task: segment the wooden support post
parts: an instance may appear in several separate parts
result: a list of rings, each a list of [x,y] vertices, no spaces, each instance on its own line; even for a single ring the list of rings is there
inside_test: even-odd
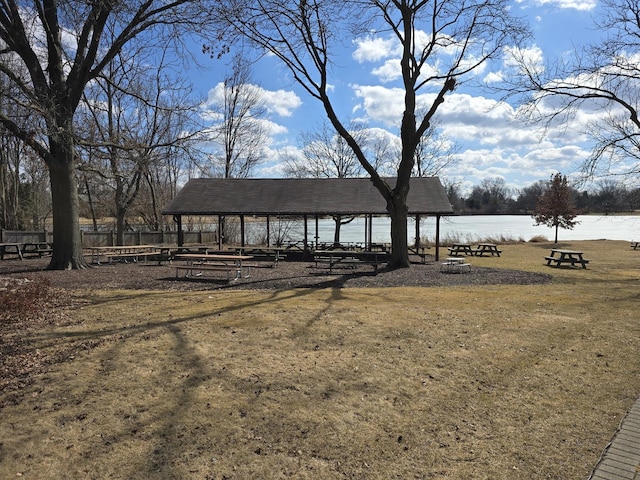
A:
[[[441,215],[436,215],[436,223],[435,244],[435,260],[439,262],[439,257],[440,235],[440,221]]]
[[[267,231],[266,246],[269,247],[271,243],[270,238],[270,215],[267,215],[266,218],[266,225]]]
[[[184,244],[184,234],[182,224],[182,217],[181,215],[177,215],[173,217],[177,224],[177,243],[179,247],[183,246]]]
[[[241,247],[245,247],[245,219],[244,215],[240,215],[241,238]]]

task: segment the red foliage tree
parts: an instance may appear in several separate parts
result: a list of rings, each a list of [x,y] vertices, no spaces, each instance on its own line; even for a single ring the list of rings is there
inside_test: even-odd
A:
[[[558,243],[558,228],[569,229],[573,229],[575,225],[580,223],[574,219],[577,215],[577,210],[573,201],[572,190],[568,184],[566,176],[557,173],[551,176],[548,186],[538,199],[533,217],[536,221],[536,225],[546,225],[555,229],[555,238],[554,243]]]

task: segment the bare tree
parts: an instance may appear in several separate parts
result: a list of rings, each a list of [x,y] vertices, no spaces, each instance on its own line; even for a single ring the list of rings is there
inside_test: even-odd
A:
[[[330,124],[325,121],[315,131],[304,132],[299,136],[302,144],[301,156],[287,156],[284,160],[286,175],[299,178],[345,178],[361,176],[365,173],[360,163],[344,138],[338,135]],[[351,124],[349,129],[352,135],[359,140],[359,143],[364,143],[366,133],[362,126],[355,124]]]
[[[640,66],[637,59],[637,53],[640,46],[640,3],[628,0],[603,0],[603,6],[606,13],[595,20],[595,29],[605,34],[599,42],[579,47],[571,58],[564,57],[553,65],[543,65],[525,51],[514,50],[514,58],[520,75],[509,77],[518,81],[507,82],[506,87],[510,94],[522,94],[524,106],[522,110],[530,121],[544,122],[549,126],[568,125],[578,111],[597,117],[584,129],[596,143],[591,156],[583,163],[583,172],[589,177],[604,175],[624,176],[637,181],[640,170],[640,120],[639,116],[640,98],[637,86],[640,79]]]
[[[460,150],[456,145],[449,140],[446,135],[438,132],[436,122],[432,122],[432,124],[422,136],[416,148],[415,155],[415,176],[420,177],[437,176],[446,168],[455,165],[457,161],[456,153]]]
[[[302,156],[287,155],[284,159],[286,175],[299,178],[346,178],[363,176],[364,171],[356,156],[343,137],[338,135],[330,124],[323,122],[317,130],[301,134],[302,145]],[[352,216],[346,217],[339,215],[333,215],[332,218],[335,224],[334,233],[334,243],[340,243],[341,227],[350,223],[356,218]],[[350,127],[351,134],[358,140],[359,144],[364,144],[366,132],[359,124],[352,123]]]
[[[25,197],[27,190],[29,196],[36,194],[36,188],[40,188],[39,175],[35,174],[33,181],[25,171],[33,172],[32,158],[25,143],[14,135],[10,130],[0,123],[0,228],[11,229],[40,228],[40,220],[33,224],[33,203]],[[5,117],[29,127],[34,132],[37,128],[38,124],[34,114],[30,110],[25,99],[20,92],[7,76],[0,71],[0,111]],[[21,68],[20,63],[9,58],[7,62],[14,71],[18,72]],[[37,195],[46,194],[46,188]]]
[[[327,1],[309,0],[286,1],[280,0],[221,0],[219,4],[222,18],[229,22],[230,33],[247,38],[279,59],[288,69],[300,86],[321,103],[330,122],[339,135],[344,138],[385,200],[391,220],[392,251],[389,263],[390,268],[409,267],[407,224],[407,197],[414,168],[416,146],[429,127],[446,95],[453,90],[458,80],[495,55],[509,42],[515,42],[526,33],[520,22],[509,14],[509,3],[504,0],[445,0],[441,3],[418,0],[331,0]],[[333,58],[343,39],[345,31],[357,35],[372,31],[379,35],[388,33],[397,41],[401,55],[399,61],[402,77],[404,111],[400,127],[401,149],[395,185],[391,185],[376,170],[362,147],[350,132],[347,125],[340,119],[331,96],[331,78]],[[430,105],[417,117],[417,97],[419,90],[430,89],[433,95]],[[428,30],[422,35],[419,29],[422,24]]]
[[[21,227],[19,208],[20,168],[20,162],[24,146],[22,142],[0,127],[0,228],[5,229],[17,229]]]
[[[268,137],[264,122],[267,112],[259,88],[252,83],[250,64],[240,56],[236,56],[233,61],[232,70],[225,80],[214,89],[217,97],[211,103],[215,124],[204,134],[209,136],[208,141],[213,144],[215,151],[209,156],[213,165],[213,176],[225,178],[248,178],[254,168],[262,159],[263,150]]]
[[[145,56],[146,45],[138,49],[119,53],[85,92],[85,106],[78,113],[80,123],[88,125],[90,134],[79,140],[79,151],[84,149],[86,161],[81,163],[80,168],[84,175],[90,174],[101,179],[100,188],[108,187],[108,196],[101,198],[101,202],[110,206],[110,210],[116,219],[116,241],[119,246],[123,244],[127,217],[134,206],[138,212],[145,211],[140,204],[140,193],[146,190],[145,200],[152,204],[147,206],[152,210],[145,215],[156,226],[160,223],[157,196],[160,187],[157,174],[158,169],[167,167],[166,160],[173,150],[186,148],[196,133],[193,128],[190,137],[181,133],[189,130],[194,124],[188,120],[196,113],[196,105],[188,100],[190,89],[179,80],[167,76],[168,68],[166,52],[161,53],[155,62]],[[84,133],[80,124],[76,131],[80,134]],[[87,182],[87,194],[92,193]]]
[[[36,131],[0,111],[0,122],[12,133],[36,152],[49,170],[53,213],[53,254],[49,265],[50,269],[83,268],[86,264],[82,252],[79,224],[79,205],[76,178],[76,156],[74,128],[74,117],[86,85],[96,78],[126,44],[145,35],[152,35],[156,44],[159,39],[180,41],[179,29],[203,23],[210,18],[198,0],[134,0],[126,3],[103,1],[90,2],[80,1],[33,0],[29,2],[6,0],[0,4],[0,70],[20,94],[10,97],[11,101],[28,105],[30,110],[40,116],[43,129]],[[12,68],[17,60],[21,69]]]

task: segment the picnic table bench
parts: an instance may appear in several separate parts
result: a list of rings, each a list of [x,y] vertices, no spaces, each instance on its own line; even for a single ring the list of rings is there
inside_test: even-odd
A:
[[[631,244],[631,249],[632,247],[635,251],[636,250],[640,248],[640,241],[632,241]]]
[[[411,255],[415,255],[419,257],[422,264],[425,264],[428,256],[430,256],[430,254],[426,251],[431,248],[429,247],[431,246],[422,246],[418,247],[409,247],[409,252]]]
[[[377,274],[380,265],[387,263],[387,252],[378,252],[364,251],[360,252],[343,250],[316,250],[313,254],[313,259],[317,268],[321,264],[328,264],[329,268],[329,273],[332,273],[334,267],[341,266],[349,267],[353,268],[359,265],[369,265],[374,267],[374,273]]]
[[[440,266],[440,271],[444,273],[462,273],[471,271],[471,264],[467,262],[464,257],[449,257],[442,262]]]
[[[470,244],[462,243],[455,243],[448,247],[449,253],[452,257],[463,255],[468,255],[472,256],[475,255],[476,251]]]
[[[260,262],[272,262],[272,267],[277,268],[278,262],[286,259],[286,254],[283,252],[287,249],[284,247],[235,247],[235,253],[240,254],[250,255],[253,261]]]
[[[550,255],[545,257],[548,266],[554,266],[559,267],[565,264],[570,264],[573,268],[579,263],[584,269],[590,261],[583,258],[583,252],[560,249],[552,249]]]
[[[5,254],[14,254],[18,256],[22,261],[23,257],[20,243],[0,243],[0,258],[4,260]]]
[[[182,265],[175,265],[176,271],[176,278],[179,278],[181,270],[185,272],[185,277],[199,277],[205,272],[225,272],[227,275],[227,281],[243,278],[248,278],[250,275],[250,266],[243,262],[253,258],[251,255],[223,254],[179,254],[174,257],[175,260],[184,260],[186,263]]]
[[[112,246],[90,247],[91,262],[99,265],[105,260],[112,264],[115,261],[122,261],[126,263],[130,261],[136,263],[141,259],[146,262],[150,257],[156,258],[162,255],[169,257],[169,247],[160,247],[153,245],[132,245],[130,246]]]
[[[52,247],[50,243],[46,242],[7,242],[5,243],[0,243],[0,259],[4,259],[5,255],[10,254],[16,255],[19,259],[23,260],[26,255],[37,255],[41,257],[46,254],[52,254]]]
[[[480,243],[474,251],[474,255],[479,256],[484,256],[485,253],[492,256],[496,255],[496,256],[500,257],[501,252],[498,248],[496,244],[486,243]]]

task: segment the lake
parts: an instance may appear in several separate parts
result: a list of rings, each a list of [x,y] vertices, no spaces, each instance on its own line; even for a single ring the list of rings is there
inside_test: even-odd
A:
[[[533,218],[529,216],[507,215],[479,215],[475,216],[464,216],[442,217],[440,224],[440,241],[454,240],[471,243],[488,238],[529,241],[532,237],[542,236],[553,242],[554,237],[554,229],[543,226],[536,226]],[[558,241],[579,240],[595,240],[602,239],[631,241],[640,239],[640,216],[622,215],[586,215],[576,217],[579,222],[572,230],[559,229]],[[359,218],[341,228],[341,242],[365,242],[365,218]],[[387,217],[373,218],[372,241],[378,243],[390,242],[390,221]],[[334,226],[333,220],[319,220],[318,234],[320,242],[332,242]],[[420,231],[422,239],[435,240],[435,218],[428,218],[421,221]],[[415,230],[415,223],[412,218],[409,223],[409,236],[412,241]],[[315,222],[309,220],[309,236],[313,237],[315,233]]]

